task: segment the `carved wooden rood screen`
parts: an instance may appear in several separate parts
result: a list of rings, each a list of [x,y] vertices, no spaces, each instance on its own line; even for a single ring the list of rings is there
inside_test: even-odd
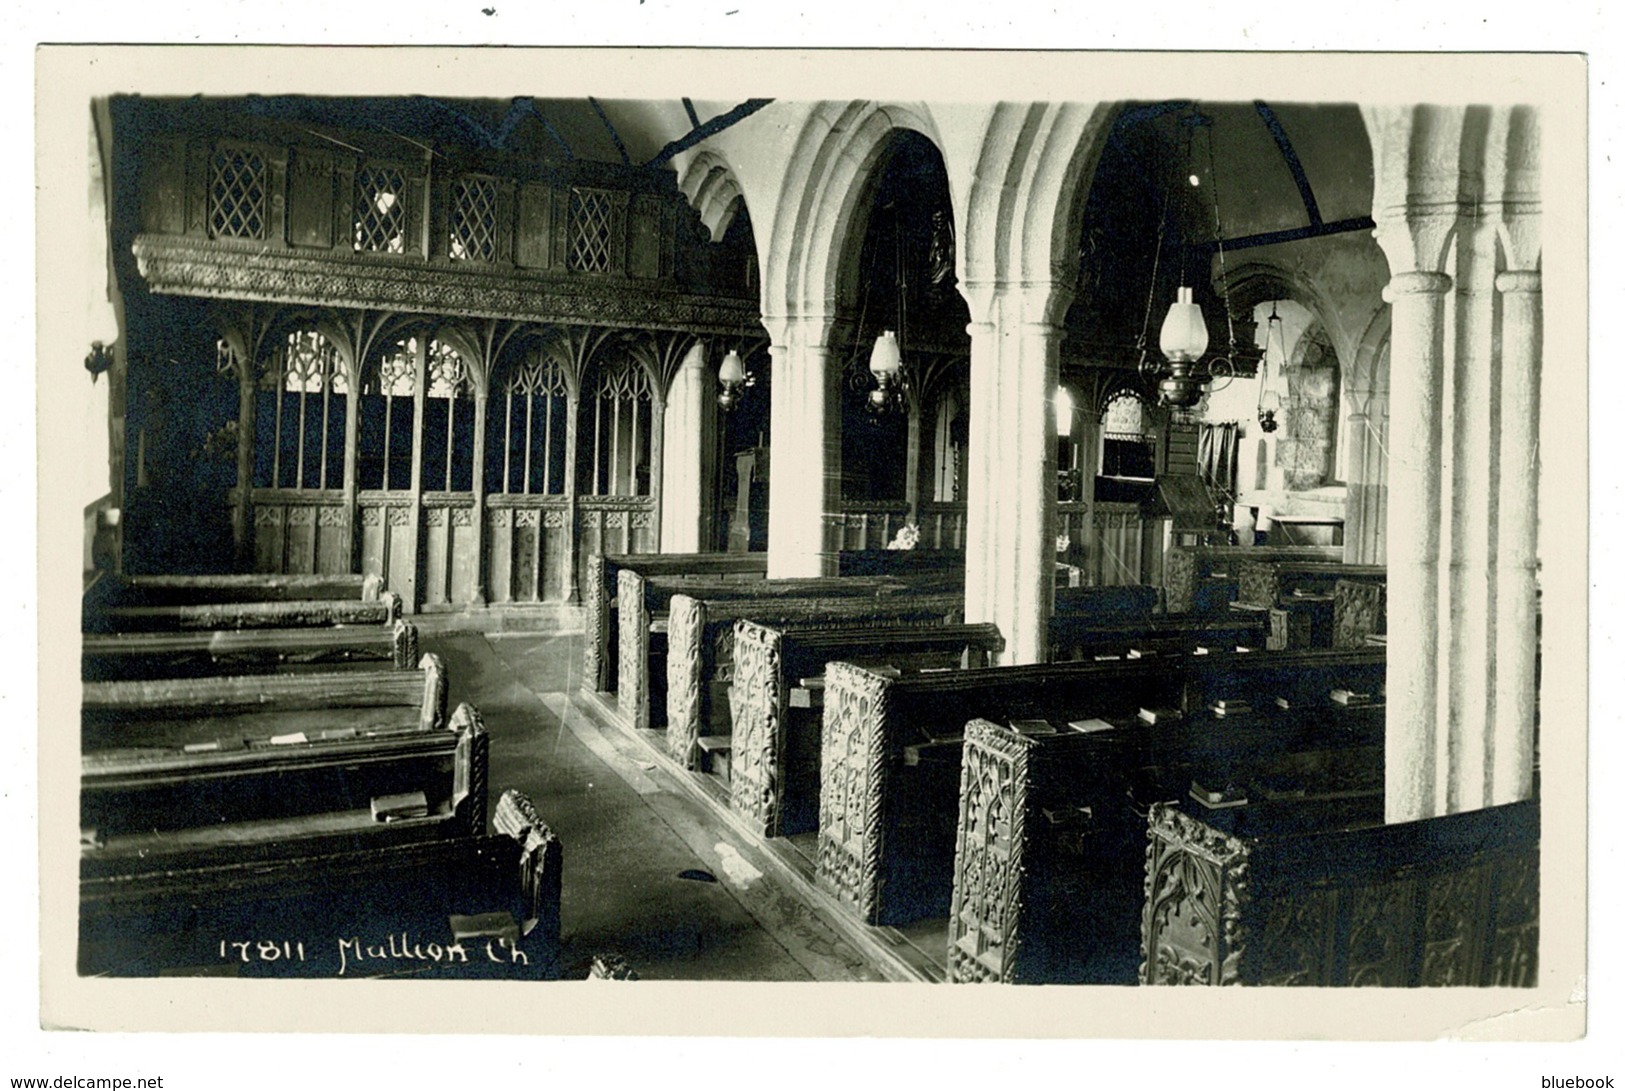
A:
[[[368,131],[318,143],[307,126],[241,111],[224,102],[125,102],[121,167],[140,182],[115,211],[117,240],[131,272],[131,388],[163,384],[170,404],[222,405],[225,401],[194,362],[207,358],[238,384],[237,413],[210,421],[210,459],[236,461],[236,481],[227,496],[234,555],[200,561],[264,573],[376,573],[412,609],[484,604],[576,602],[585,559],[595,552],[638,553],[658,550],[665,400],[684,355],[696,340],[739,333],[760,321],[746,281],[721,275],[718,257],[668,173],[573,161],[482,171],[481,153],[459,148],[454,170],[432,169],[426,147]],[[132,534],[151,534],[155,557],[210,516],[200,485],[199,503],[133,509]],[[218,481],[187,462],[199,458],[150,426],[130,443],[143,469],[163,456],[156,479]]]

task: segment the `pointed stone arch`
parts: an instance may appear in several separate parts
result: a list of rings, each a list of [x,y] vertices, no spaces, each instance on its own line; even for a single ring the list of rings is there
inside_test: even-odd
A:
[[[679,188],[696,212],[709,233],[712,242],[721,242],[739,209],[746,204],[743,190],[733,169],[719,153],[707,148],[692,157],[684,168],[679,181]]]

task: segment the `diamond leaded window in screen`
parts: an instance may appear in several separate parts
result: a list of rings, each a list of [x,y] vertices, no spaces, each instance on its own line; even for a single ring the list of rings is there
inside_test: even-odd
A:
[[[335,347],[315,330],[298,330],[289,333],[260,377],[258,403],[256,408],[255,483],[258,487],[319,490],[343,487],[345,423],[348,393],[348,375]]]
[[[648,371],[628,356],[605,367],[596,369],[588,376],[588,388],[581,405],[582,452],[591,452],[591,457],[580,460],[578,490],[588,495],[650,496],[650,440],[652,420],[652,385]]]
[[[456,181],[453,186],[450,226],[449,257],[454,260],[492,262],[496,260],[497,188],[494,181],[477,178],[463,178]]]
[[[611,192],[595,189],[573,188],[571,198],[571,224],[570,269],[580,272],[606,272],[611,269],[613,228],[615,218],[613,201]]]
[[[217,146],[211,159],[209,199],[209,226],[211,236],[219,238],[265,239],[267,234],[267,166],[265,157],[253,149],[230,145]]]
[[[405,180],[401,172],[392,167],[365,167],[356,174],[353,246],[356,251],[402,254],[406,252],[407,200]]]
[[[486,488],[491,493],[530,494],[560,494],[564,493],[567,440],[568,388],[563,370],[539,350],[533,350],[513,365],[501,387],[503,398],[502,408],[488,413]]]

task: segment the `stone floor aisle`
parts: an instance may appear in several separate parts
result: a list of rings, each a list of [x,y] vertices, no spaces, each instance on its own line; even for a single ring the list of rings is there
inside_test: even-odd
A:
[[[596,953],[618,951],[644,979],[791,981],[880,979],[853,947],[775,876],[757,849],[719,825],[707,810],[642,753],[636,741],[600,728],[571,701],[581,667],[580,635],[519,633],[486,635],[450,632],[424,635],[425,648],[439,653],[447,663],[453,702],[468,701],[478,706],[491,737],[491,794],[513,787],[527,793],[564,845],[562,912],[565,974],[580,977]],[[684,878],[684,872],[715,878]]]

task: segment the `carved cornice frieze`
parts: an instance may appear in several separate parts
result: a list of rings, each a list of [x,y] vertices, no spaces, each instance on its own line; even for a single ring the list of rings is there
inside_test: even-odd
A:
[[[642,329],[661,329],[736,335],[757,313],[754,301],[664,292],[640,281],[574,280],[444,266],[409,259],[371,260],[243,248],[215,241],[146,234],[137,237],[132,248],[149,289],[156,293],[304,305]]]

